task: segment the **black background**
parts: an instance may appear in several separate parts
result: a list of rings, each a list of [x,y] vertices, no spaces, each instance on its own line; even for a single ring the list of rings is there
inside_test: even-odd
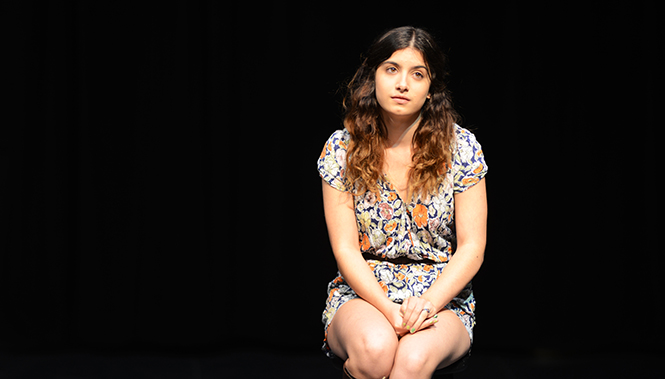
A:
[[[318,351],[323,331],[320,319],[327,284],[337,271],[325,231],[316,161],[327,137],[341,126],[341,86],[354,72],[371,39],[388,28],[411,24],[430,29],[450,57],[453,97],[467,127],[476,133],[488,161],[489,237],[485,263],[474,282],[478,304],[475,348],[488,350],[551,351],[662,351],[663,327],[661,218],[657,208],[656,122],[657,53],[659,46],[655,2],[435,2],[356,4],[204,1],[148,2],[2,2],[5,107],[3,126],[3,233],[0,260],[0,350],[9,351],[111,350],[204,351],[252,347]]]

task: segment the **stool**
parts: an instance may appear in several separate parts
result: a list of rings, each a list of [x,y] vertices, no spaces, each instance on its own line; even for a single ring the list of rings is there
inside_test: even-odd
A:
[[[453,374],[461,372],[466,369],[470,355],[471,355],[470,351],[457,361],[450,365],[444,368],[435,371],[432,378],[437,378],[442,379],[446,378],[451,379],[454,377]],[[345,362],[339,357],[335,356],[332,360],[334,366],[341,370]]]

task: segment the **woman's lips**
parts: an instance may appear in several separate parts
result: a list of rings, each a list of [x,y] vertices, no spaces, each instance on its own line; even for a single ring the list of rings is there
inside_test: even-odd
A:
[[[408,98],[399,96],[394,96],[390,98],[392,99],[399,104],[405,104],[409,102],[410,101]]]

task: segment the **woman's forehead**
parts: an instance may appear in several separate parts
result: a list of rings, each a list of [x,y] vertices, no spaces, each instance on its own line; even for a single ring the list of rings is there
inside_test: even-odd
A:
[[[401,66],[426,66],[422,53],[418,50],[411,47],[406,48],[397,50],[385,61],[391,61],[397,63]]]

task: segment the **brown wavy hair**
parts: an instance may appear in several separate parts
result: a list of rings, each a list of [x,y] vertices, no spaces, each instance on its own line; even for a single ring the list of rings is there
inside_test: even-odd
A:
[[[346,181],[354,190],[354,195],[361,195],[368,191],[379,193],[378,181],[383,171],[385,142],[388,134],[375,93],[375,77],[378,66],[389,58],[395,51],[411,47],[421,52],[429,73],[431,98],[426,101],[421,110],[421,121],[414,133],[412,142],[413,150],[412,160],[413,165],[409,173],[408,188],[409,198],[419,193],[430,194],[437,190],[451,164],[451,148],[454,141],[454,124],[460,119],[454,108],[445,81],[448,74],[446,67],[446,58],[432,36],[423,29],[408,26],[390,30],[378,38],[369,48],[361,65],[347,86],[347,93],[343,102],[345,114],[344,125],[351,137],[347,152]]]

